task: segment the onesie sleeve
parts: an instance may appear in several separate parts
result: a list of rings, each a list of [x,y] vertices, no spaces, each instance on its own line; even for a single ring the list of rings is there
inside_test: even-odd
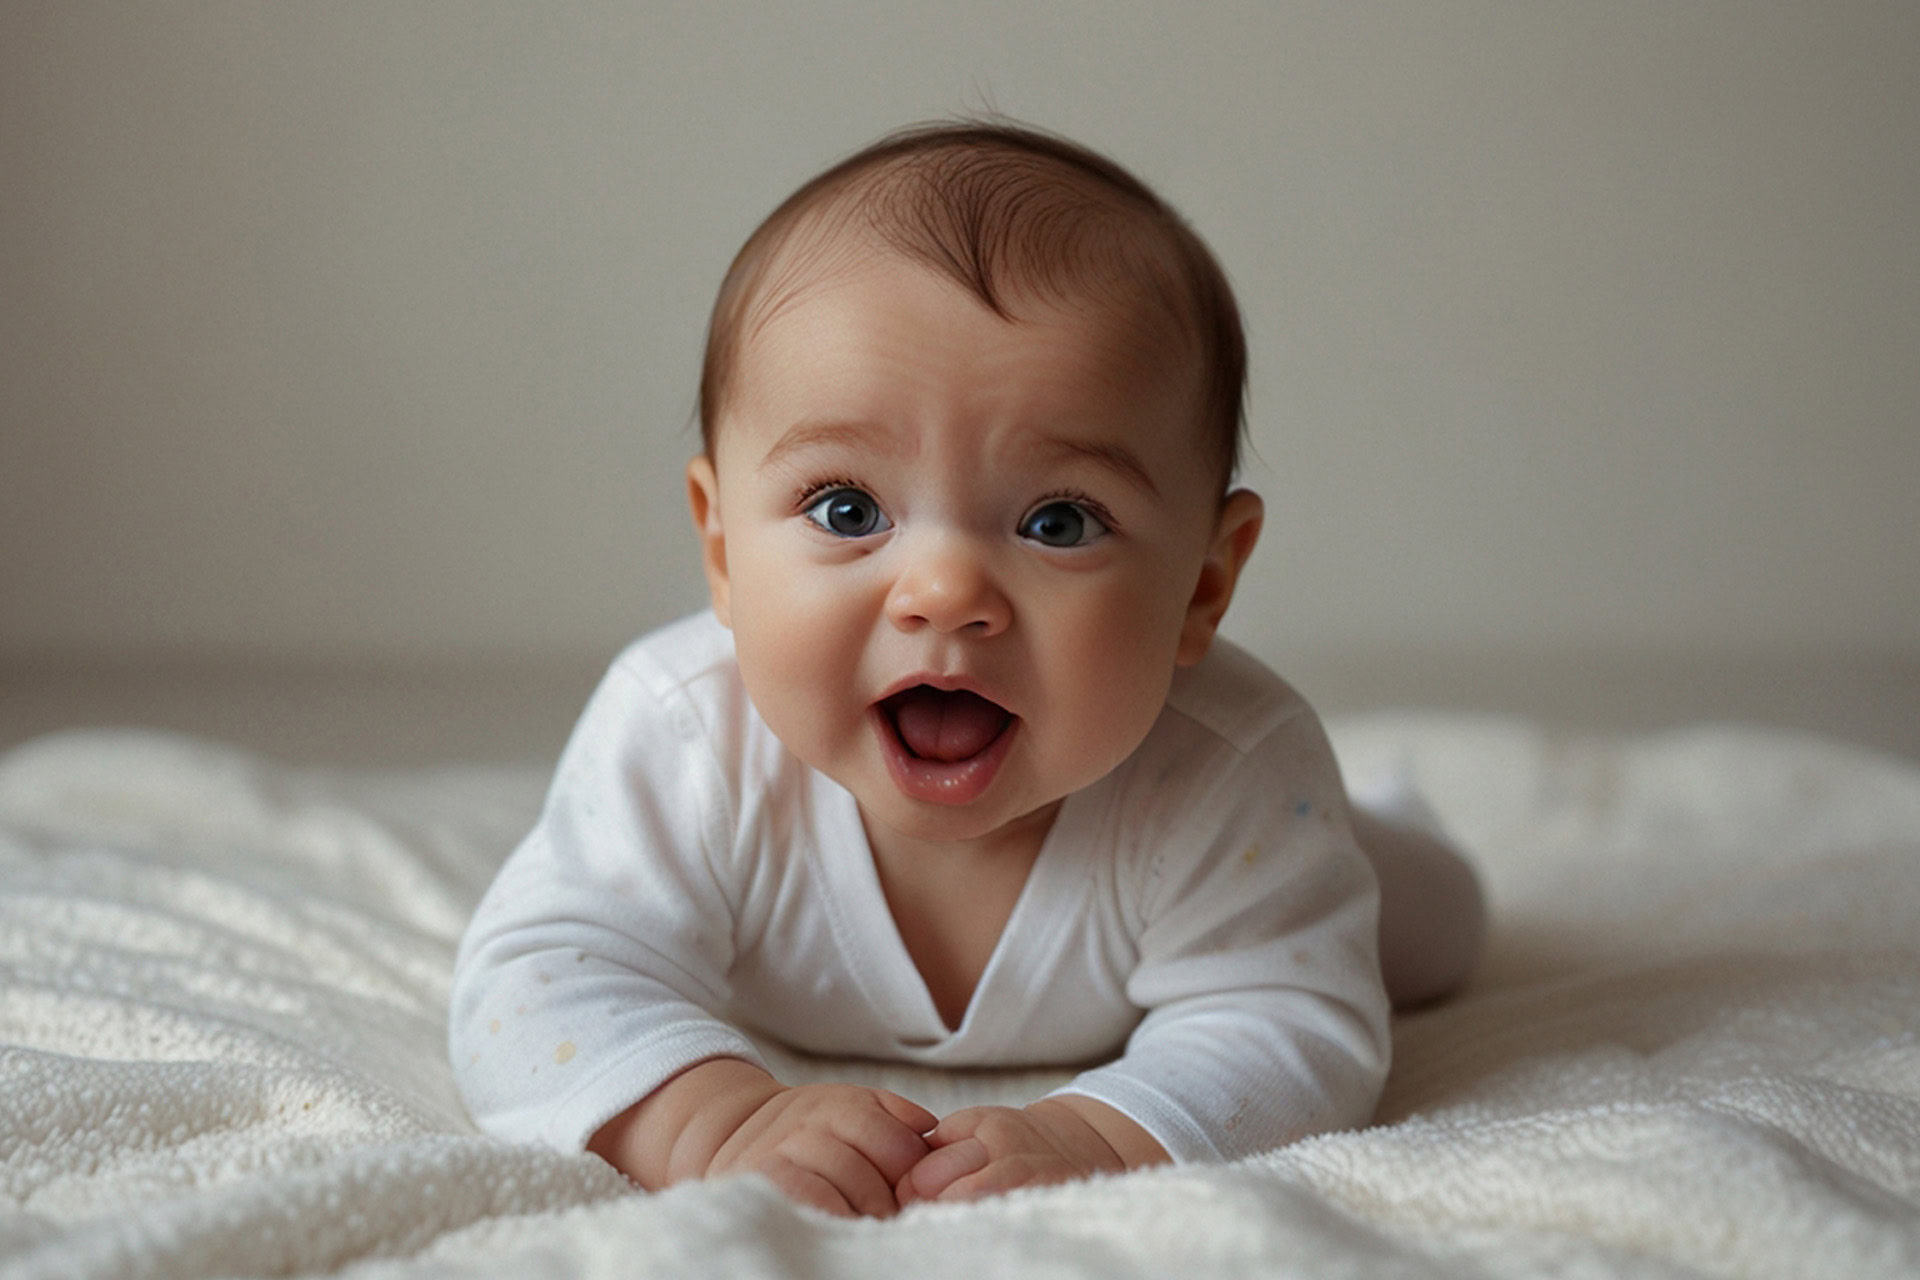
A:
[[[1138,849],[1138,961],[1126,985],[1127,998],[1145,1011],[1120,1060],[1081,1074],[1061,1090],[1105,1101],[1143,1126],[1177,1162],[1227,1160],[1266,1151],[1312,1134],[1363,1125],[1371,1118],[1389,1063],[1388,1006],[1378,967],[1378,893],[1372,871],[1353,839],[1338,770],[1316,716],[1296,700],[1295,710],[1245,752],[1215,738],[1210,760],[1193,763],[1171,793],[1180,799],[1170,820],[1138,825],[1146,844]]]
[[[458,950],[452,984],[448,1048],[460,1092],[478,1125],[493,1136],[578,1151],[604,1123],[689,1065],[729,1055],[761,1062],[748,1039],[708,1011],[725,1007],[732,952],[732,910],[723,872],[730,839],[729,794],[714,748],[681,690],[651,675],[642,655],[629,651],[596,690],[562,755],[541,816],[486,893]]]

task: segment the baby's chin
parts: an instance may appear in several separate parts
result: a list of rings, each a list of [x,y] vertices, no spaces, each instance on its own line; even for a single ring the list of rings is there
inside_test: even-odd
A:
[[[887,835],[930,844],[972,845],[1004,839],[1037,848],[1057,816],[1062,800],[1057,798],[1007,814],[988,797],[965,807],[914,801],[898,795],[880,795],[870,800],[855,791],[855,798],[870,840]]]

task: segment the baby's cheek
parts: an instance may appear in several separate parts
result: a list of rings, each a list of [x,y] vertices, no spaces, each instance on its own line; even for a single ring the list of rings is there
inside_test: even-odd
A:
[[[1070,704],[1074,730],[1081,735],[1083,751],[1107,760],[1109,768],[1130,754],[1147,735],[1164,707],[1174,673],[1173,646],[1161,643],[1159,636],[1121,626],[1107,630],[1104,639],[1067,647],[1054,665],[1054,683],[1062,694],[1062,704]]]

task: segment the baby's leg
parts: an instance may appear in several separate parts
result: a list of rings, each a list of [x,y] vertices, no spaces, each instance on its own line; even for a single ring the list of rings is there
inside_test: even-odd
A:
[[[1413,789],[1397,781],[1372,793],[1354,795],[1353,822],[1358,843],[1374,867],[1381,887],[1380,946],[1383,977],[1394,1007],[1405,1008],[1434,1002],[1456,991],[1473,972],[1487,937],[1485,899],[1474,871],[1444,835],[1431,812]]]

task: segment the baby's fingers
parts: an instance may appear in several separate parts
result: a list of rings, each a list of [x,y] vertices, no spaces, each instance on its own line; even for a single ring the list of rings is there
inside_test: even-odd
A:
[[[928,1110],[889,1090],[876,1089],[872,1091],[884,1110],[910,1128],[917,1135],[925,1135],[936,1127],[939,1118]]]
[[[891,1187],[928,1153],[928,1143],[920,1134],[933,1127],[935,1118],[905,1099],[879,1091],[874,1091],[878,1106],[854,1108],[835,1114],[831,1127],[833,1135],[867,1160],[886,1181],[891,1199]],[[923,1119],[928,1122],[923,1127],[918,1124]]]
[[[947,1202],[969,1201],[1005,1193],[1022,1187],[1053,1184],[1072,1180],[1075,1175],[1064,1167],[1026,1158],[1017,1157],[993,1161],[981,1169],[956,1179],[943,1189],[937,1198]]]
[[[900,1178],[897,1192],[898,1202],[903,1207],[917,1200],[936,1200],[958,1181],[986,1169],[991,1160],[986,1146],[977,1139],[965,1138],[931,1151]]]
[[[857,1210],[831,1180],[817,1172],[790,1161],[782,1159],[769,1162],[757,1171],[772,1182],[779,1191],[789,1199],[841,1217],[857,1216]]]
[[[898,1209],[892,1182],[873,1166],[862,1153],[822,1132],[788,1145],[782,1157],[765,1169],[790,1196],[843,1216],[861,1215],[888,1218]]]

